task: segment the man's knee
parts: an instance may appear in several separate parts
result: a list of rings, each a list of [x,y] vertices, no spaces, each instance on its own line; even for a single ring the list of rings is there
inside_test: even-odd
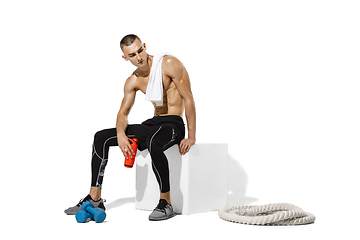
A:
[[[105,138],[105,130],[101,130],[101,131],[96,132],[94,136],[94,143],[96,143],[103,142]]]
[[[114,135],[113,130],[111,129],[103,129],[105,130],[101,130],[95,133],[94,138],[94,144],[96,145],[100,144],[103,145],[107,139],[113,135]]]

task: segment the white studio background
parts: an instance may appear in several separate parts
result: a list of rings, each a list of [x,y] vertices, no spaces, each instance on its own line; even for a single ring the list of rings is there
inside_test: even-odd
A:
[[[229,168],[230,204],[264,204],[276,202],[290,202],[318,216],[316,223],[307,227],[320,235],[341,236],[340,227],[346,227],[346,231],[355,230],[353,223],[360,210],[351,208],[360,201],[357,192],[359,180],[358,170],[360,135],[360,83],[360,32],[359,2],[355,1],[183,1],[1,1],[0,8],[1,150],[2,193],[1,202],[9,218],[3,221],[8,230],[14,231],[21,223],[24,230],[15,234],[36,234],[32,223],[50,225],[51,219],[64,215],[62,211],[86,195],[89,187],[91,146],[94,133],[104,128],[114,127],[123,94],[123,84],[135,67],[122,59],[118,41],[126,34],[135,33],[146,43],[149,55],[168,50],[182,61],[189,72],[197,109],[197,142],[225,142],[229,144],[229,154],[232,161]],[[123,160],[118,151],[110,150],[114,157],[109,162],[104,183],[108,185],[107,198],[131,198],[134,190],[134,172],[128,173],[122,166]],[[138,123],[153,115],[152,104],[145,102],[143,93],[138,93],[136,103],[130,115],[130,123]],[[67,224],[72,220],[61,218],[56,224]],[[21,203],[27,206],[26,212],[19,211]],[[289,230],[276,228],[280,232],[290,234]],[[22,214],[32,215],[32,220],[27,220]],[[234,223],[231,227],[239,229]]]

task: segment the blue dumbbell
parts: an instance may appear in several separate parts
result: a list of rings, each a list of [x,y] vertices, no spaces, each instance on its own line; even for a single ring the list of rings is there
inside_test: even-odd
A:
[[[78,223],[85,223],[87,220],[89,217],[91,220],[92,216],[90,213],[83,211],[78,211],[75,216]]]
[[[81,210],[89,214],[91,219],[94,220],[98,223],[100,223],[104,221],[106,217],[106,215],[105,211],[98,209],[94,209],[92,204],[90,202],[86,202],[82,204]]]

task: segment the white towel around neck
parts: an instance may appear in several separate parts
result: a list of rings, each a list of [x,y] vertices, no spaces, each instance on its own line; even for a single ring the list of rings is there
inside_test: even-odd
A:
[[[162,106],[163,104],[163,91],[162,70],[162,63],[163,57],[168,55],[173,56],[165,51],[154,56],[150,73],[149,80],[146,91],[145,100],[149,101],[153,101],[156,105],[157,106]]]

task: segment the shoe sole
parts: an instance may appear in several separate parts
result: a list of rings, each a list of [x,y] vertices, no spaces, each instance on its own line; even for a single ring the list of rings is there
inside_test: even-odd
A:
[[[149,218],[149,221],[158,221],[167,220],[177,215],[174,213],[170,215],[171,216],[160,218]]]
[[[82,210],[80,208],[78,211],[72,212],[66,212],[64,211],[66,215],[76,215],[77,212]],[[97,209],[101,210],[106,211],[106,209],[100,208],[94,208]]]
[[[66,215],[76,215],[76,212],[65,212]]]

